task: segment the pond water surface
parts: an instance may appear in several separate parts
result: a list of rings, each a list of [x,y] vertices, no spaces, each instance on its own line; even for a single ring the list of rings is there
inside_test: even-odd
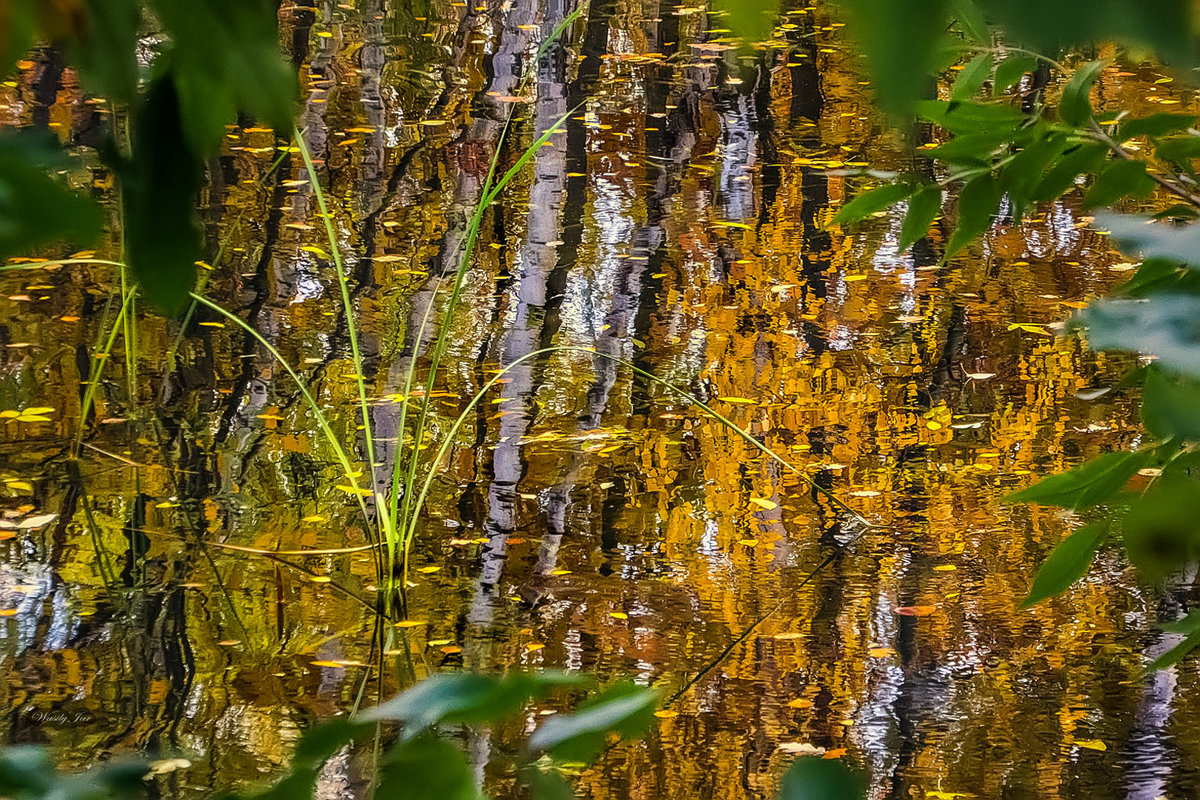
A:
[[[829,224],[836,210],[863,185],[862,169],[898,170],[913,162],[912,146],[877,117],[840,25],[822,6],[790,5],[774,47],[743,55],[704,6],[641,0],[595,0],[536,64],[537,46],[574,9],[573,0],[361,2],[284,5],[280,20],[304,90],[300,125],[320,171],[353,296],[382,474],[391,476],[409,362],[427,365],[433,340],[445,330],[448,347],[434,397],[431,455],[469,400],[497,370],[542,347],[596,348],[549,352],[507,372],[457,432],[416,534],[405,620],[384,657],[374,648],[376,580],[367,531],[333,451],[286,370],[255,340],[203,308],[182,325],[142,313],[110,337],[118,279],[98,264],[0,272],[0,409],[27,412],[0,420],[0,669],[5,741],[48,743],[66,765],[145,747],[183,755],[192,765],[156,780],[163,796],[197,798],[264,780],[285,764],[299,730],[351,707],[366,679],[369,698],[439,670],[571,669],[660,687],[666,709],[644,741],[614,748],[580,777],[580,795],[592,798],[767,798],[794,753],[820,749],[866,766],[875,798],[1192,798],[1200,791],[1200,685],[1195,664],[1141,678],[1147,656],[1172,643],[1156,624],[1180,616],[1194,592],[1141,586],[1115,553],[1102,554],[1087,580],[1060,598],[1020,611],[1036,565],[1080,520],[1052,509],[1002,504],[1004,494],[1090,456],[1137,442],[1136,398],[1113,388],[1133,360],[1093,355],[1054,326],[1129,270],[1070,197],[1017,227],[1004,219],[964,256],[939,263],[954,208],[910,254],[896,254],[899,216],[888,214],[849,229]],[[353,360],[329,243],[301,157],[268,129],[234,127],[211,167],[201,209],[211,245],[203,292],[250,323],[304,378],[353,456],[361,459]],[[107,105],[85,99],[55,53],[44,51],[0,95],[0,122],[53,127],[80,155],[71,179],[112,191],[93,148],[110,117]],[[421,329],[427,308],[443,309],[493,152],[508,167],[534,136],[568,118],[486,215],[456,315]],[[1151,66],[1108,67],[1098,89],[1109,108],[1192,104]],[[498,798],[514,795],[502,762],[515,730],[471,737],[478,772]],[[790,470],[630,364],[699,398],[783,456]],[[325,770],[322,797],[360,792],[362,766],[347,756]],[[95,405],[73,463],[85,384],[102,367]],[[120,256],[115,237],[97,255]]]

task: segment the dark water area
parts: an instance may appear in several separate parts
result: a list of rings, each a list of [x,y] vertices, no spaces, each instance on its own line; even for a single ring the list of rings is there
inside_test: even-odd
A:
[[[1143,664],[1176,641],[1158,628],[1196,600],[1190,585],[1142,586],[1116,553],[1102,553],[1085,581],[1060,598],[1019,610],[1038,562],[1082,520],[1057,510],[1001,502],[1035,478],[1139,441],[1136,397],[1115,387],[1134,359],[1092,354],[1058,324],[1131,270],[1069,198],[1017,226],[1004,219],[964,255],[940,263],[954,208],[910,254],[895,252],[902,210],[844,229],[830,219],[871,177],[908,166],[930,132],[906,140],[875,115],[855,52],[825,7],[792,5],[772,47],[741,52],[704,5],[595,0],[538,61],[537,47],[576,8],[571,0],[285,3],[280,23],[304,90],[299,126],[315,160],[351,293],[376,446],[375,489],[385,490],[402,436],[408,367],[427,368],[436,337],[447,334],[427,450],[453,440],[438,473],[416,533],[404,609],[380,621],[371,537],[335,451],[286,370],[260,342],[204,307],[182,323],[135,310],[114,328],[122,297],[118,271],[96,263],[0,271],[0,702],[7,743],[46,743],[68,765],[144,748],[182,756],[191,764],[155,780],[162,796],[199,798],[266,779],[286,764],[298,731],[331,716],[437,671],[562,668],[659,687],[666,705],[646,739],[614,748],[579,778],[583,798],[764,798],[797,753],[819,751],[866,766],[873,798],[1191,798],[1200,793],[1200,684],[1194,663],[1142,678]],[[302,158],[288,140],[250,124],[232,129],[209,169],[200,209],[210,247],[202,293],[249,323],[301,376],[366,477],[350,337],[329,240]],[[0,93],[0,124],[48,126],[78,150],[69,179],[108,197],[113,187],[94,150],[114,113],[83,95],[55,52],[38,50]],[[442,318],[492,157],[506,170],[532,140],[567,118],[486,213],[454,316]],[[1149,65],[1109,66],[1099,84],[1105,107],[1195,106]],[[479,777],[496,797],[516,796],[504,761],[520,726],[468,737]],[[320,797],[359,795],[364,763],[349,753],[326,766]],[[632,366],[696,396],[783,456],[791,470]],[[507,371],[457,429],[451,425],[482,386],[515,360],[555,346]],[[120,259],[115,232],[94,257]],[[94,411],[80,419],[95,370]]]

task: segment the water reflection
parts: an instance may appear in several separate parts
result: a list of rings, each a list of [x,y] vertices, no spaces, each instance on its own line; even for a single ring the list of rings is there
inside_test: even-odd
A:
[[[948,220],[908,255],[896,254],[897,215],[844,231],[828,221],[859,184],[846,170],[903,166],[911,156],[875,122],[836,21],[821,7],[789,7],[779,48],[742,56],[704,7],[598,0],[536,64],[537,46],[576,6],[564,1],[373,3],[356,6],[297,3],[280,12],[306,94],[300,123],[326,189],[367,357],[379,483],[390,481],[409,364],[427,365],[439,334],[449,343],[433,406],[438,437],[483,383],[516,358],[553,345],[592,347],[691,392],[787,457],[797,475],[624,364],[574,351],[551,352],[510,371],[460,432],[419,530],[408,627],[399,630],[382,674],[393,691],[411,670],[561,666],[660,685],[673,711],[643,743],[616,749],[582,779],[588,797],[765,797],[798,746],[845,754],[870,766],[874,797],[1192,797],[1198,784],[1194,667],[1140,679],[1141,652],[1171,646],[1154,625],[1194,603],[1190,587],[1159,594],[1138,585],[1114,556],[1100,558],[1094,577],[1063,599],[1019,613],[1033,565],[1076,523],[1058,513],[1000,504],[1003,494],[1046,472],[1136,440],[1132,398],[1118,391],[1084,402],[1079,391],[1114,385],[1128,364],[1056,338],[1049,325],[1123,276],[1125,268],[1068,201],[1017,227],[1001,225],[967,255],[940,266]],[[66,463],[85,382],[112,317],[112,274],[99,267],[4,273],[0,304],[0,407],[53,406],[49,420],[0,427],[3,700],[11,741],[47,741],[75,764],[135,746],[180,750],[195,766],[165,779],[164,792],[191,797],[260,779],[284,762],[298,729],[349,707],[372,666],[374,571],[370,552],[290,554],[365,545],[367,538],[331,451],[287,375],[257,341],[200,312],[185,325],[140,318],[136,370],[127,366],[122,335],[109,355],[78,471]],[[342,437],[365,457],[353,412],[355,385],[334,263],[302,161],[268,130],[237,128],[212,166],[202,208],[212,242],[205,291],[246,319],[306,377]],[[7,124],[50,125],[81,149],[77,178],[109,186],[92,150],[103,115],[48,50],[0,98]],[[440,320],[492,156],[507,168],[526,144],[564,115],[568,119],[486,216],[457,316],[443,329]],[[1101,81],[1104,97],[1128,106],[1158,77],[1150,68],[1113,69]],[[478,772],[504,797],[508,784],[496,759],[509,731],[472,738]],[[329,765],[321,789],[331,798],[361,785],[353,758]],[[34,529],[18,523],[42,511],[59,517]],[[273,561],[213,543],[277,551]]]

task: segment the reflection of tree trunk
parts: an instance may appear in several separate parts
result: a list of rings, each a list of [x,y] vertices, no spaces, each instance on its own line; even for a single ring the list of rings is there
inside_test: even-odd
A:
[[[503,29],[491,59],[492,80],[476,99],[479,108],[462,140],[451,151],[463,162],[454,169],[457,176],[450,206],[453,210],[449,226],[440,243],[438,256],[430,267],[430,276],[426,283],[409,301],[403,349],[389,365],[383,392],[401,393],[410,369],[436,338],[440,327],[452,323],[438,316],[439,292],[451,282],[461,263],[471,217],[483,195],[483,183],[488,165],[504,131],[511,103],[495,98],[515,96],[521,87],[524,58],[535,42],[532,26],[537,22],[538,0],[520,0],[503,17]],[[405,432],[399,430],[400,405],[391,404],[377,407],[371,415],[378,440],[377,456],[384,467],[377,472],[380,482],[376,490],[387,493],[390,473]],[[407,400],[411,414],[419,403]]]
[[[647,221],[632,233],[629,256],[621,261],[602,329],[595,345],[597,352],[618,358],[639,360],[640,351],[629,352],[630,339],[646,340],[661,279],[650,282],[646,276],[656,273],[662,259],[666,235],[662,226],[667,201],[679,187],[678,177],[690,155],[691,131],[663,130],[657,116],[649,116],[644,127],[660,129],[646,132],[646,161],[653,188],[646,200]],[[570,506],[571,495],[591,457],[575,453],[561,480],[550,490],[546,503],[547,526],[534,577],[545,578],[557,567],[557,551],[567,527],[566,516]],[[580,432],[600,428],[621,368],[608,357],[594,360],[595,377],[588,390],[584,409],[577,420]],[[624,505],[624,482],[616,479],[604,506],[610,511],[602,515],[602,547],[612,550],[616,514],[611,512],[613,503]],[[669,102],[667,79],[646,81],[646,112],[653,115],[665,115]],[[665,34],[671,44],[663,48],[664,55],[669,56],[677,44],[678,22],[675,16],[660,8],[659,17],[670,20],[665,31],[658,31],[660,39]],[[575,171],[588,173],[584,138],[574,141],[579,151],[572,150],[569,157],[576,159]],[[571,194],[566,219],[579,219],[582,214],[582,195]],[[589,25],[589,45],[598,49],[605,45]],[[586,88],[576,92],[585,97]]]
[[[1146,678],[1134,716],[1132,731],[1127,738],[1128,758],[1123,759],[1126,768],[1125,779],[1127,800],[1152,800],[1169,795],[1168,780],[1171,776],[1170,759],[1173,748],[1173,736],[1168,727],[1174,710],[1178,686],[1177,667],[1155,671]],[[1153,643],[1146,650],[1146,656],[1153,659],[1159,657],[1183,641],[1184,635],[1160,631]],[[1159,618],[1173,619],[1178,606],[1177,593],[1171,593],[1160,602]]]
[[[511,291],[512,306],[505,315],[506,328],[498,343],[498,362],[506,365],[539,348],[549,279],[557,260],[556,246],[547,244],[558,239],[567,168],[564,142],[558,137],[537,151],[530,168],[532,177],[525,228],[526,240],[514,258],[516,273]],[[484,526],[489,541],[484,547],[479,591],[471,613],[473,623],[491,616],[483,595],[499,582],[505,559],[508,535],[515,529],[517,490],[524,471],[521,440],[528,429],[535,383],[536,364],[527,361],[507,373],[509,381],[502,385],[498,436],[492,458],[492,479],[488,489],[488,516]],[[533,111],[534,137],[551,127],[567,110],[564,60],[552,58],[538,66],[538,96]],[[544,33],[553,29],[566,14],[565,0],[551,0],[542,24]]]

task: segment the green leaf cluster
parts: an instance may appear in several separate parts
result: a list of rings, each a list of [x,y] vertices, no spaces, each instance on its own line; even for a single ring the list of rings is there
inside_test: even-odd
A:
[[[85,89],[131,111],[134,121],[132,151],[122,154],[115,141],[107,148],[109,164],[116,171],[125,206],[127,261],[150,304],[164,313],[176,313],[186,305],[204,245],[194,210],[204,162],[215,151],[227,126],[241,111],[281,130],[290,130],[297,90],[295,73],[279,53],[275,4],[269,0],[86,0],[42,3],[31,0],[0,1],[0,74],[7,75],[36,39],[58,45],[81,76]],[[99,233],[101,214],[91,200],[70,191],[55,179],[46,152],[27,160],[28,145],[6,136],[0,139],[0,189],[9,189],[12,203],[0,206],[0,231],[12,231],[0,239],[0,260],[61,239],[77,245],[87,244]],[[166,36],[149,70],[138,62],[139,38],[150,32]],[[57,207],[58,213],[43,214],[47,206]]]
[[[449,672],[432,676],[394,698],[357,715],[336,718],[311,727],[301,736],[286,774],[271,785],[260,790],[224,796],[226,800],[303,800],[314,796],[322,766],[342,749],[380,734],[379,725],[395,724],[400,728],[392,744],[379,755],[372,796],[387,800],[486,800],[462,746],[445,729],[464,724],[493,726],[522,714],[530,702],[562,689],[578,690],[587,683],[580,675],[557,672],[530,673],[512,672],[507,677]],[[512,766],[533,800],[573,800],[576,796],[564,769],[589,763],[615,741],[640,737],[652,724],[659,693],[629,682],[619,682],[581,704],[574,712],[548,715],[532,733]],[[0,796],[22,800],[97,800],[145,797],[148,763],[137,760],[112,762],[77,776],[58,776],[44,748],[16,747],[0,751]],[[778,800],[865,800],[865,783],[859,774],[839,761],[800,757],[782,777]]]

